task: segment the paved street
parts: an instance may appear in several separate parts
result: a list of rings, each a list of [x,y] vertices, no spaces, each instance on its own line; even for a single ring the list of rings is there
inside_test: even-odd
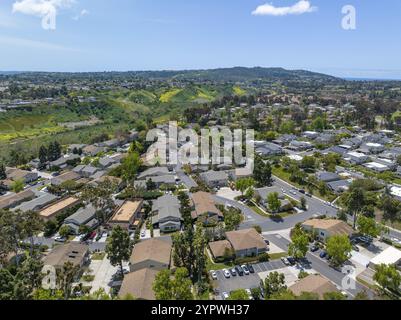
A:
[[[342,288],[342,283],[345,276],[342,272],[332,268],[325,259],[321,259],[319,256],[320,252],[312,253],[309,252],[306,257],[310,263],[310,267],[318,273],[325,277],[337,285],[341,291],[345,291],[351,298],[355,296],[358,292],[366,291],[369,296],[373,297],[373,292],[368,288],[364,286],[357,282],[355,284],[355,289]],[[287,251],[290,241],[279,235],[264,235],[266,239],[274,243],[278,246]]]
[[[274,178],[275,180],[273,184],[281,189],[283,189],[286,194],[298,201],[303,197],[306,198],[307,202],[308,210],[302,213],[296,214],[280,219],[273,219],[266,217],[260,216],[247,206],[241,204],[234,200],[223,198],[219,196],[214,196],[216,202],[223,205],[228,204],[240,209],[245,214],[245,220],[241,226],[241,228],[248,228],[257,225],[261,226],[263,232],[270,231],[274,231],[292,228],[298,223],[303,222],[311,218],[316,214],[322,215],[322,214],[333,217],[337,215],[337,209],[317,198],[310,198],[294,189],[291,185],[277,178]]]

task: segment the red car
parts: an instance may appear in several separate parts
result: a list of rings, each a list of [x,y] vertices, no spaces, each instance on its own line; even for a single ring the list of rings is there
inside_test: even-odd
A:
[[[90,236],[89,237],[90,240],[92,240],[96,237],[97,233],[96,232],[92,232]]]

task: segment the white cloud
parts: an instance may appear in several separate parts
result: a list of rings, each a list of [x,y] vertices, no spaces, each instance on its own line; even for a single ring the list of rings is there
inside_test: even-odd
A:
[[[84,9],[82,10],[81,11],[81,12],[72,18],[72,19],[77,21],[83,17],[87,15],[89,15],[89,11],[85,9]]]
[[[272,4],[267,3],[263,5],[258,6],[252,13],[254,15],[264,15],[277,16],[296,15],[300,15],[306,13],[310,13],[316,11],[318,7],[312,6],[311,1],[301,0],[291,6],[281,7],[277,7]]]
[[[76,3],[76,0],[16,0],[13,5],[13,13],[20,13],[28,15],[31,15],[42,18],[42,27],[46,30],[56,30],[56,17],[58,13],[58,10],[62,9],[69,8]]]
[[[28,15],[32,15],[37,16],[42,18],[48,14],[53,11],[57,11],[58,9],[62,9],[71,7],[76,1],[74,0],[17,0],[13,5],[13,13],[17,12]]]

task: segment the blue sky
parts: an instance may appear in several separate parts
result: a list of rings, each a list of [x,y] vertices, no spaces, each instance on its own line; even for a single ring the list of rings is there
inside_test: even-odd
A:
[[[269,1],[275,8],[292,6],[300,0],[1,0],[0,5],[0,70],[84,71],[188,69],[247,66],[282,67],[292,69],[306,69],[345,77],[388,78],[401,79],[401,0],[309,0],[311,7],[302,14],[270,15],[255,15],[251,13]],[[42,1],[51,1],[57,10],[56,30],[44,30],[41,25],[42,15],[36,4]],[[342,7],[348,4],[355,5],[357,16],[357,29],[347,31],[341,28]],[[22,2],[16,7],[12,5]]]

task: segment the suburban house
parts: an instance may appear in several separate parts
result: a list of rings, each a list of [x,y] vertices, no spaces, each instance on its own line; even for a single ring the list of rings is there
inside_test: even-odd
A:
[[[15,207],[24,202],[29,201],[35,198],[35,193],[31,190],[28,189],[16,194],[13,194],[5,196],[0,197],[0,209],[10,209]]]
[[[125,189],[126,184],[121,178],[110,176],[105,175],[90,182],[89,184],[96,186],[108,180],[109,181],[116,186],[119,191],[121,191],[124,187]]]
[[[116,160],[110,157],[103,157],[99,159],[99,165],[102,169],[106,169],[113,165],[113,164],[117,163]]]
[[[116,226],[118,225],[125,229],[130,230],[135,230],[139,225],[141,218],[141,213],[143,202],[143,200],[138,200],[136,201],[125,201],[122,206],[119,207],[111,218],[108,223],[112,227]]]
[[[80,157],[79,155],[71,154],[73,155],[69,155],[61,157],[58,159],[49,163],[49,166],[50,168],[55,167],[62,169],[68,168],[69,164],[73,164],[75,162],[80,162]]]
[[[192,218],[195,220],[201,219],[204,224],[214,224],[218,222],[223,220],[223,215],[221,211],[217,208],[213,199],[212,198],[210,193],[202,192],[198,192],[192,195],[193,209],[192,214]]]
[[[294,295],[299,296],[303,293],[313,293],[318,295],[319,299],[323,300],[326,293],[339,292],[339,291],[335,285],[327,279],[319,275],[310,275],[305,277],[288,288]]]
[[[284,153],[283,149],[279,146],[275,144],[263,141],[261,142],[256,141],[255,144],[255,151],[258,155],[263,156],[276,156],[281,155]]]
[[[167,167],[153,167],[146,170],[138,175],[138,180],[145,180],[150,177],[162,176],[169,175],[170,173]]]
[[[352,164],[360,165],[368,161],[369,159],[370,158],[366,155],[362,153],[354,151],[346,153],[343,157],[344,159],[344,160]]]
[[[79,179],[80,177],[80,175],[72,171],[68,171],[68,172],[62,174],[58,176],[51,179],[51,185],[55,186],[59,186],[63,183],[67,181],[75,181]]]
[[[310,142],[297,140],[293,140],[289,145],[289,149],[297,151],[302,151],[309,150],[313,149],[313,145]]]
[[[324,241],[330,237],[336,235],[344,235],[351,236],[355,231],[345,222],[340,220],[330,219],[312,219],[308,220],[302,224],[302,228],[307,231],[316,233],[319,238]]]
[[[201,172],[200,177],[208,186],[212,188],[221,187],[227,186],[229,178],[228,179],[228,174],[224,171],[208,171],[203,173],[202,174]]]
[[[52,203],[58,199],[58,197],[52,194],[48,193],[42,193],[44,194],[30,201],[26,202],[23,203],[15,208],[15,210],[20,210],[24,212],[29,211],[37,211],[43,208]]]
[[[324,172],[320,172],[316,173],[316,177],[318,181],[327,183],[335,181],[341,180],[341,177],[335,173],[323,171]]]
[[[384,152],[385,148],[383,144],[378,143],[369,142],[364,144],[358,149],[363,153],[368,154],[378,154],[382,152]]]
[[[39,212],[39,216],[44,220],[46,221],[51,220],[55,218],[70,208],[74,207],[80,203],[80,199],[79,199],[72,197],[68,197],[46,207]]]
[[[349,180],[337,180],[339,181],[334,181],[327,183],[328,188],[335,193],[338,194],[342,193],[348,190],[352,182]]]
[[[278,197],[281,202],[281,207],[279,211],[280,212],[284,212],[293,209],[293,205],[292,204],[285,196],[280,188],[276,187],[272,186],[274,187],[266,187],[255,189],[255,194],[260,197],[260,203],[258,203],[268,210],[270,208],[269,207],[267,199],[269,194],[272,193],[277,193]]]
[[[100,153],[106,151],[106,148],[93,145],[88,145],[82,149],[84,155],[87,156],[95,156]]]
[[[39,175],[35,172],[28,171],[15,168],[6,168],[6,173],[7,179],[14,181],[22,180],[25,183],[29,183],[37,180]]]
[[[267,245],[262,237],[253,227],[249,229],[227,232],[226,235],[227,239],[230,243],[237,258],[240,258],[253,256],[257,256],[263,253],[267,252],[268,248]]]
[[[177,180],[176,182],[176,178],[174,175],[168,174],[170,175],[165,175],[150,177],[146,180],[148,181],[152,181],[155,184],[156,188],[160,188],[162,186],[172,187],[176,186]]]
[[[64,225],[68,226],[71,230],[71,232],[77,235],[79,234],[79,230],[81,226],[86,226],[91,230],[97,227],[99,223],[96,216],[96,210],[92,205],[88,205],[87,207],[81,208],[75,213],[66,219],[64,221]]]
[[[152,210],[154,215],[152,218],[152,222],[155,228],[159,228],[161,232],[172,232],[181,230],[181,225],[182,219],[180,211],[180,203],[177,197],[172,195],[165,195],[161,197],[154,201]]]
[[[253,172],[251,169],[247,168],[237,168],[229,172],[229,174],[230,178],[234,181],[236,181],[240,179],[253,177]]]
[[[225,259],[226,258],[232,258],[234,252],[232,247],[229,241],[227,240],[223,240],[219,241],[209,242],[209,250],[212,256],[214,261],[221,261]]]
[[[99,168],[95,167],[91,165],[86,165],[80,172],[81,176],[86,178],[90,178],[99,171]]]
[[[385,265],[393,265],[399,268],[401,265],[401,251],[395,248],[390,246],[372,259],[370,262],[369,266],[374,270],[376,266],[384,264]]]
[[[308,139],[314,140],[315,139],[319,136],[319,133],[315,131],[304,131],[302,136]]]
[[[151,239],[143,241],[135,245],[130,258],[130,271],[133,272],[143,269],[147,268],[159,271],[170,268],[171,260],[171,254],[172,246],[171,239],[165,239],[151,238]]]
[[[119,292],[118,296],[122,299],[128,295],[140,300],[155,300],[156,298],[153,289],[153,284],[157,275],[159,271],[155,269],[148,268],[144,268],[130,273],[125,276]]]
[[[62,268],[66,263],[70,263],[81,268],[89,263],[89,247],[83,244],[73,242],[63,245],[57,246],[44,258],[43,262],[44,264],[44,268],[51,266],[57,270]]]

